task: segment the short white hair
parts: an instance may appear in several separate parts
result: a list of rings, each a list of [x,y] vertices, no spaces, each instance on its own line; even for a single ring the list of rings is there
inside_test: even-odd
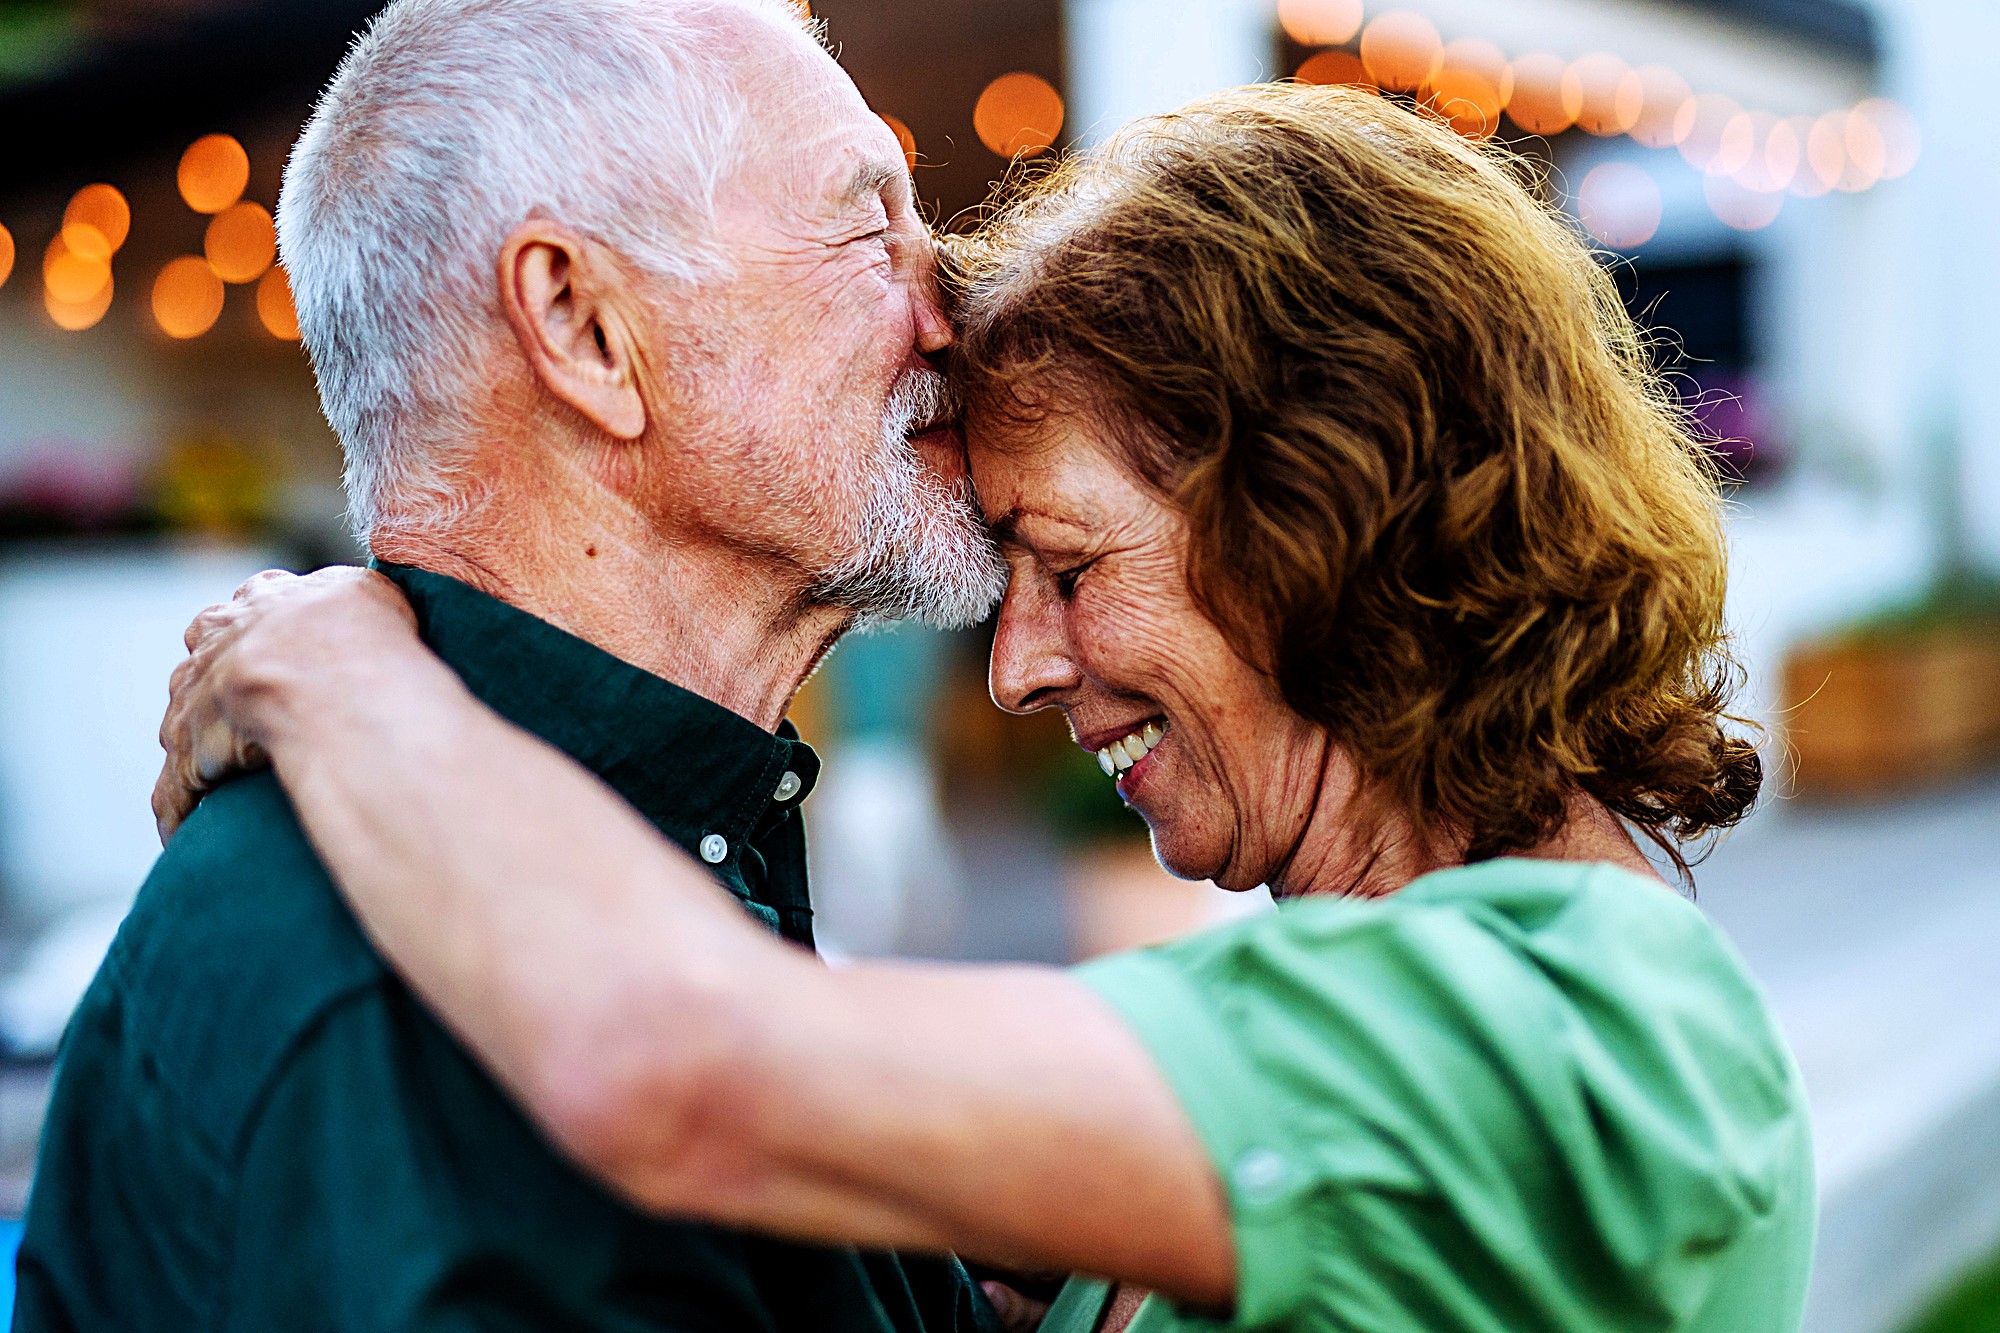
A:
[[[500,320],[492,266],[508,234],[531,216],[556,219],[609,245],[651,277],[698,281],[714,270],[713,221],[716,192],[739,160],[748,104],[717,41],[720,11],[749,11],[811,34],[811,22],[789,0],[395,0],[353,45],[319,103],[288,164],[278,215],[279,240],[327,417],[344,446],[350,521],[364,543],[381,526],[425,526],[448,520],[468,502],[460,464],[478,426],[470,412]]]

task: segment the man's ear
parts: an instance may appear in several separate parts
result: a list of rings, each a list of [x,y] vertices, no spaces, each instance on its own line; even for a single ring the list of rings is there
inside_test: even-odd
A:
[[[629,441],[639,439],[647,427],[647,408],[639,387],[640,347],[634,318],[637,302],[602,250],[557,223],[532,219],[514,230],[500,250],[497,276],[502,307],[530,365],[549,391],[613,438]]]

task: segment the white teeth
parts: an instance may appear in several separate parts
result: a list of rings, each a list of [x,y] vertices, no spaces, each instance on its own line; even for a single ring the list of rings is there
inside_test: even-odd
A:
[[[1145,748],[1149,751],[1160,743],[1164,732],[1155,724],[1148,724],[1141,735]]]
[[[1136,761],[1124,747],[1121,743],[1116,743],[1109,748],[1116,769],[1121,773],[1129,770]]]
[[[1097,758],[1104,773],[1108,776],[1113,776],[1117,770],[1112,757],[1112,750],[1108,747],[1097,752]]]

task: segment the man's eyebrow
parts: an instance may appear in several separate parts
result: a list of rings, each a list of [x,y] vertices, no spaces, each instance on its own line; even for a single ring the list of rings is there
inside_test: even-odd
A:
[[[865,162],[855,173],[836,197],[836,202],[842,205],[854,205],[874,200],[903,176],[904,172],[883,162]]]

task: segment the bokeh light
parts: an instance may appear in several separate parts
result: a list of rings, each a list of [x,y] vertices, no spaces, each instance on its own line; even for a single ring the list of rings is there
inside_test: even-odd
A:
[[[0,225],[0,287],[4,287],[13,270],[16,254],[15,242],[11,233],[4,225]]]
[[[1914,115],[1899,104],[1884,98],[1871,98],[1860,103],[1852,114],[1868,121],[1883,141],[1884,153],[1882,179],[1889,180],[1899,179],[1913,170],[1921,154],[1921,132]]]
[[[974,127],[982,142],[993,152],[1005,158],[1031,157],[1053,146],[1063,125],[1065,110],[1062,97],[1048,81],[1032,73],[1016,72],[997,77],[980,95],[974,111]]]
[[[1880,131],[1869,117],[1855,112],[1844,116],[1842,127],[1846,157],[1845,168],[1836,183],[1836,188],[1848,192],[1861,192],[1872,188],[1884,178],[1887,164],[1887,146]]]
[[[238,202],[248,185],[250,165],[247,153],[235,138],[215,133],[198,140],[187,149],[179,164],[178,179],[181,195],[190,208],[199,213],[218,214]]]
[[[1705,93],[1693,97],[1681,107],[1676,119],[1675,140],[1684,159],[1697,169],[1709,174],[1726,174],[1741,167],[1748,160],[1750,148],[1746,127],[1733,127],[1742,110],[1740,104],[1725,94]]]
[[[293,296],[287,273],[282,266],[273,265],[261,280],[256,293],[258,314],[265,329],[280,340],[298,342],[301,335]]]
[[[1622,80],[1614,107],[1636,105],[1638,109],[1628,131],[1632,138],[1646,147],[1661,149],[1675,146],[1675,125],[1681,109],[1693,96],[1691,87],[1679,74],[1662,66],[1650,65],[1629,71]]]
[[[200,336],[213,327],[223,308],[225,296],[224,284],[203,258],[185,256],[171,261],[164,267],[155,282],[152,297],[154,315],[161,329],[175,339],[189,339]]]
[[[1506,57],[1497,45],[1481,39],[1460,39],[1444,48],[1425,92],[1434,107],[1447,118],[1456,130],[1470,137],[1487,138],[1498,131],[1501,109],[1506,105],[1513,91],[1514,73]]]
[[[894,115],[882,114],[880,118],[895,135],[903,151],[908,166],[913,172],[917,164],[918,154],[915,136],[906,123]]]
[[[95,184],[78,191],[66,208],[62,226],[62,236],[71,250],[82,256],[107,261],[122,247],[129,234],[131,217],[130,207],[122,193],[108,184]]]
[[[79,301],[62,300],[52,288],[45,288],[44,295],[45,308],[51,319],[59,328],[72,332],[83,332],[100,323],[112,305],[116,286],[107,274],[106,279],[99,290],[87,298]]]
[[[1551,54],[1536,53],[1517,58],[1511,68],[1513,87],[1506,109],[1510,118],[1525,131],[1539,135],[1555,135],[1572,128],[1582,107],[1582,84],[1567,62]]]
[[[1831,192],[1832,186],[1822,178],[1810,159],[1809,144],[1817,122],[1816,117],[1800,115],[1787,118],[1781,123],[1798,145],[1799,160],[1788,184],[1789,193],[1802,198],[1820,198]],[[1844,162],[1844,149],[1840,155]]]
[[[1581,103],[1576,122],[1579,127],[1595,136],[1612,136],[1624,134],[1633,127],[1641,114],[1641,90],[1636,82],[1628,85],[1626,77],[1631,71],[1629,65],[1617,55],[1600,52],[1587,55],[1574,62],[1571,68],[1581,92]]]
[[[1846,176],[1848,164],[1847,112],[1829,112],[1815,120],[1807,136],[1806,160],[1811,173],[1828,192],[1837,187]]]
[[[230,283],[248,283],[260,279],[276,259],[277,239],[272,215],[257,203],[245,202],[234,205],[215,216],[207,229],[204,245],[207,260],[218,276]]]
[[[111,283],[112,275],[108,259],[91,254],[80,254],[70,248],[62,234],[57,234],[45,251],[43,267],[44,284],[51,299],[67,305],[83,305],[92,301]]]
[[[1584,178],[1577,196],[1577,216],[1587,232],[1600,243],[1614,249],[1631,250],[1648,242],[1657,232],[1663,216],[1663,198],[1657,182],[1643,169],[1630,163],[1610,162],[1594,167]]]
[[[1743,160],[1728,173],[1738,184],[1755,193],[1775,194],[1785,190],[1796,172],[1801,155],[1795,132],[1771,112],[1761,110],[1742,113],[1733,120],[1725,131],[1725,149],[1719,157],[1733,159],[1739,149],[1748,148],[1742,154]]]
[[[1761,192],[1748,189],[1731,175],[1709,175],[1704,182],[1704,192],[1711,209],[1718,218],[1730,227],[1740,231],[1756,231],[1768,226],[1778,218],[1785,197],[1782,192]]]
[[[1430,20],[1410,11],[1398,10],[1382,14],[1368,23],[1361,36],[1360,54],[1371,80],[1384,89],[1414,92],[1429,83],[1444,48],[1440,35]]]
[[[1286,32],[1294,41],[1304,46],[1338,46],[1350,41],[1361,28],[1364,12],[1361,0],[1280,0],[1278,8],[1279,21]]]
[[[1379,92],[1368,79],[1365,67],[1357,55],[1343,50],[1322,51],[1307,59],[1300,67],[1295,76],[1300,82],[1324,86],[1336,85],[1353,87],[1371,92]]]

